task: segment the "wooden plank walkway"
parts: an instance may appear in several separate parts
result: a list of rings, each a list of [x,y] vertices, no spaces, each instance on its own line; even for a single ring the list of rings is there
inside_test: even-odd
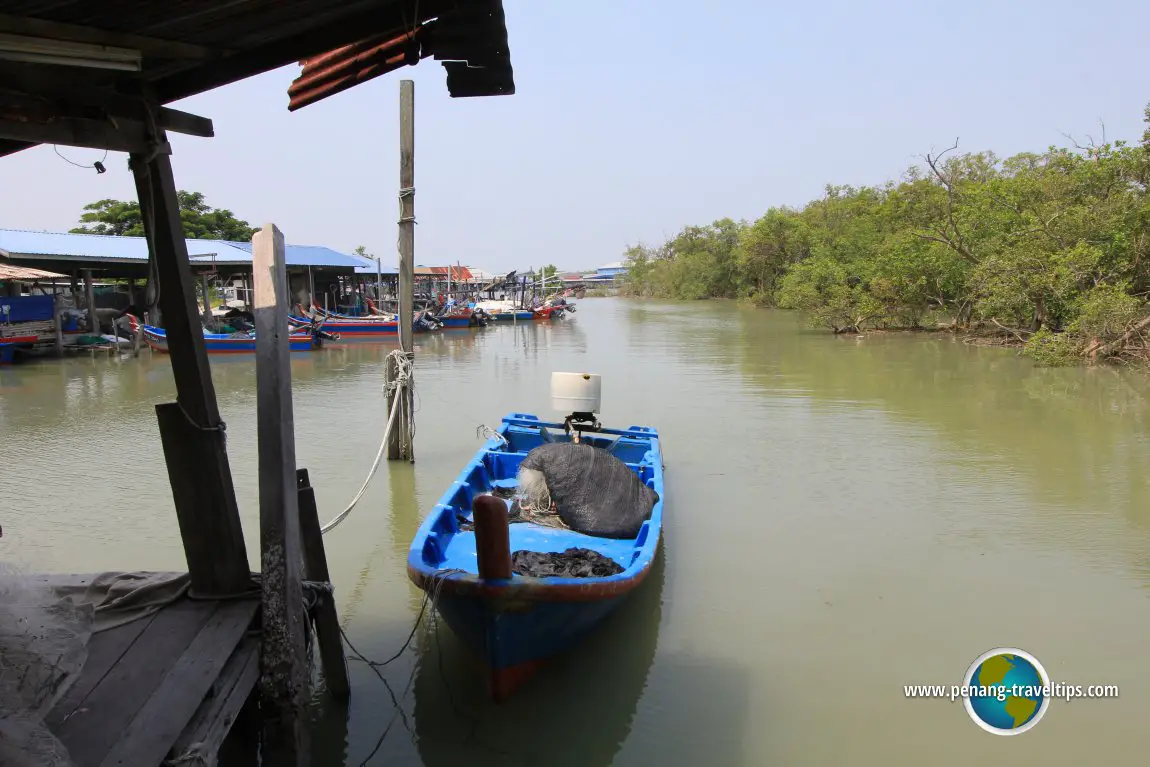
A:
[[[91,636],[89,655],[78,679],[45,718],[48,726],[67,748],[76,767],[156,767],[170,756],[179,756],[194,743],[215,752],[254,686],[258,675],[258,639],[248,635],[260,604],[257,597],[215,602],[183,599],[147,617]]]

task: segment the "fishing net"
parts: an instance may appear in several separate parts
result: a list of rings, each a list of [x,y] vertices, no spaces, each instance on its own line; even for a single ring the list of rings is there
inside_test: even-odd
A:
[[[609,538],[634,538],[659,498],[625,463],[605,450],[583,443],[558,442],[543,444],[531,450],[521,462],[518,477],[518,505],[525,516],[541,523],[550,513],[571,530],[593,536]]]
[[[625,569],[612,559],[592,550],[581,548],[571,548],[559,553],[519,550],[512,554],[512,569],[515,574],[533,577],[570,577],[574,578],[607,577],[621,572]]]
[[[87,643],[92,631],[93,609],[91,605],[79,605],[67,598],[60,598],[47,584],[16,572],[13,568],[0,564],[0,765],[7,767],[71,767],[72,763],[65,747],[48,729],[42,719],[76,678],[87,657]]]

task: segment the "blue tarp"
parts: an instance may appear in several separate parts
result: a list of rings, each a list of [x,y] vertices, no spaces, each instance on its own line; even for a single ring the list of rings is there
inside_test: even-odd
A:
[[[0,322],[24,322],[31,321],[52,320],[54,308],[53,295],[34,295],[32,296],[8,297],[0,297]]]

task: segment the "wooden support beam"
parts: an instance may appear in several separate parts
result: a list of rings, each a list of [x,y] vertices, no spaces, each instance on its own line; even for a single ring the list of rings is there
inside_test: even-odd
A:
[[[53,298],[53,310],[55,341],[55,352],[56,356],[63,356],[62,309],[63,311],[62,294],[54,291]]]
[[[162,154],[148,156],[133,154],[130,159],[150,249],[158,274],[159,305],[162,310],[178,402],[156,407],[167,464],[194,592],[203,597],[239,594],[251,590],[250,571],[226,448],[225,428],[219,412],[195,299],[194,287],[169,156]]]
[[[263,605],[261,671],[264,759],[267,764],[303,766],[308,763],[308,732],[305,707],[308,684],[305,654],[305,619],[302,592],[302,557],[297,489],[289,341],[288,296],[284,236],[274,224],[267,224],[252,237],[255,301],[258,457]]]
[[[413,333],[414,295],[414,234],[415,220],[414,197],[414,81],[402,80],[400,84],[400,181],[399,260],[398,277],[399,281],[397,318],[400,347],[410,360],[414,360]],[[413,431],[414,398],[410,386],[398,391],[392,391],[389,385],[388,410],[390,414],[394,396],[402,398],[396,422],[389,436],[388,460],[414,460],[414,451],[410,436]],[[396,380],[397,371],[395,362],[389,360],[385,370],[385,381],[389,384]]]
[[[205,317],[210,315],[211,310],[209,298],[209,294],[208,275],[205,273],[200,273],[200,282],[201,294],[203,305],[203,312]]]
[[[25,122],[17,120],[0,119],[0,137],[24,142],[54,144],[135,153],[150,153],[151,147],[142,125],[131,121],[120,121],[116,127],[111,122],[91,120],[62,118],[50,123]],[[155,145],[158,152],[165,155],[171,154],[171,149],[166,139]]]
[[[314,620],[326,687],[331,695],[338,700],[347,700],[350,695],[350,686],[334,595],[325,593],[317,606]],[[331,583],[315,497],[306,469],[297,469],[298,500],[305,573],[306,580],[318,583]]]
[[[62,40],[98,45],[136,49],[146,56],[158,58],[202,60],[219,57],[228,51],[215,50],[202,46],[134,34],[110,31],[88,26],[70,24],[10,14],[0,14],[0,33],[6,33]]]
[[[50,118],[71,118],[97,120],[106,120],[109,116],[119,121],[129,120],[145,126],[149,120],[154,120],[157,127],[174,132],[202,137],[214,136],[214,128],[211,119],[161,105],[141,86],[136,93],[121,93],[99,88],[78,86],[73,78],[62,74],[47,73],[41,68],[34,69],[22,68],[0,62],[0,79],[10,91],[18,91],[28,95],[0,94],[0,115],[9,111],[24,112],[42,122]]]
[[[91,270],[85,269],[83,273],[86,306],[88,314],[88,323],[90,332],[95,335],[99,335],[101,330],[96,311],[93,280]]]

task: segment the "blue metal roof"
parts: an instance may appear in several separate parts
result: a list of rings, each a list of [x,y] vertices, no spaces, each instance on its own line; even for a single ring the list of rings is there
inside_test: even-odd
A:
[[[146,263],[148,256],[146,241],[140,237],[81,234],[0,229],[0,255],[7,255],[99,261],[137,262]],[[186,239],[190,259],[197,262],[214,262],[224,264],[243,264],[252,262],[251,243],[204,239]],[[287,244],[286,249],[286,263],[291,266],[359,268],[365,261],[322,246],[304,246]]]
[[[357,266],[354,274],[361,275],[373,276],[377,274],[377,268],[374,264],[367,266]],[[379,268],[378,273],[382,275],[398,275],[398,267],[383,265]]]

